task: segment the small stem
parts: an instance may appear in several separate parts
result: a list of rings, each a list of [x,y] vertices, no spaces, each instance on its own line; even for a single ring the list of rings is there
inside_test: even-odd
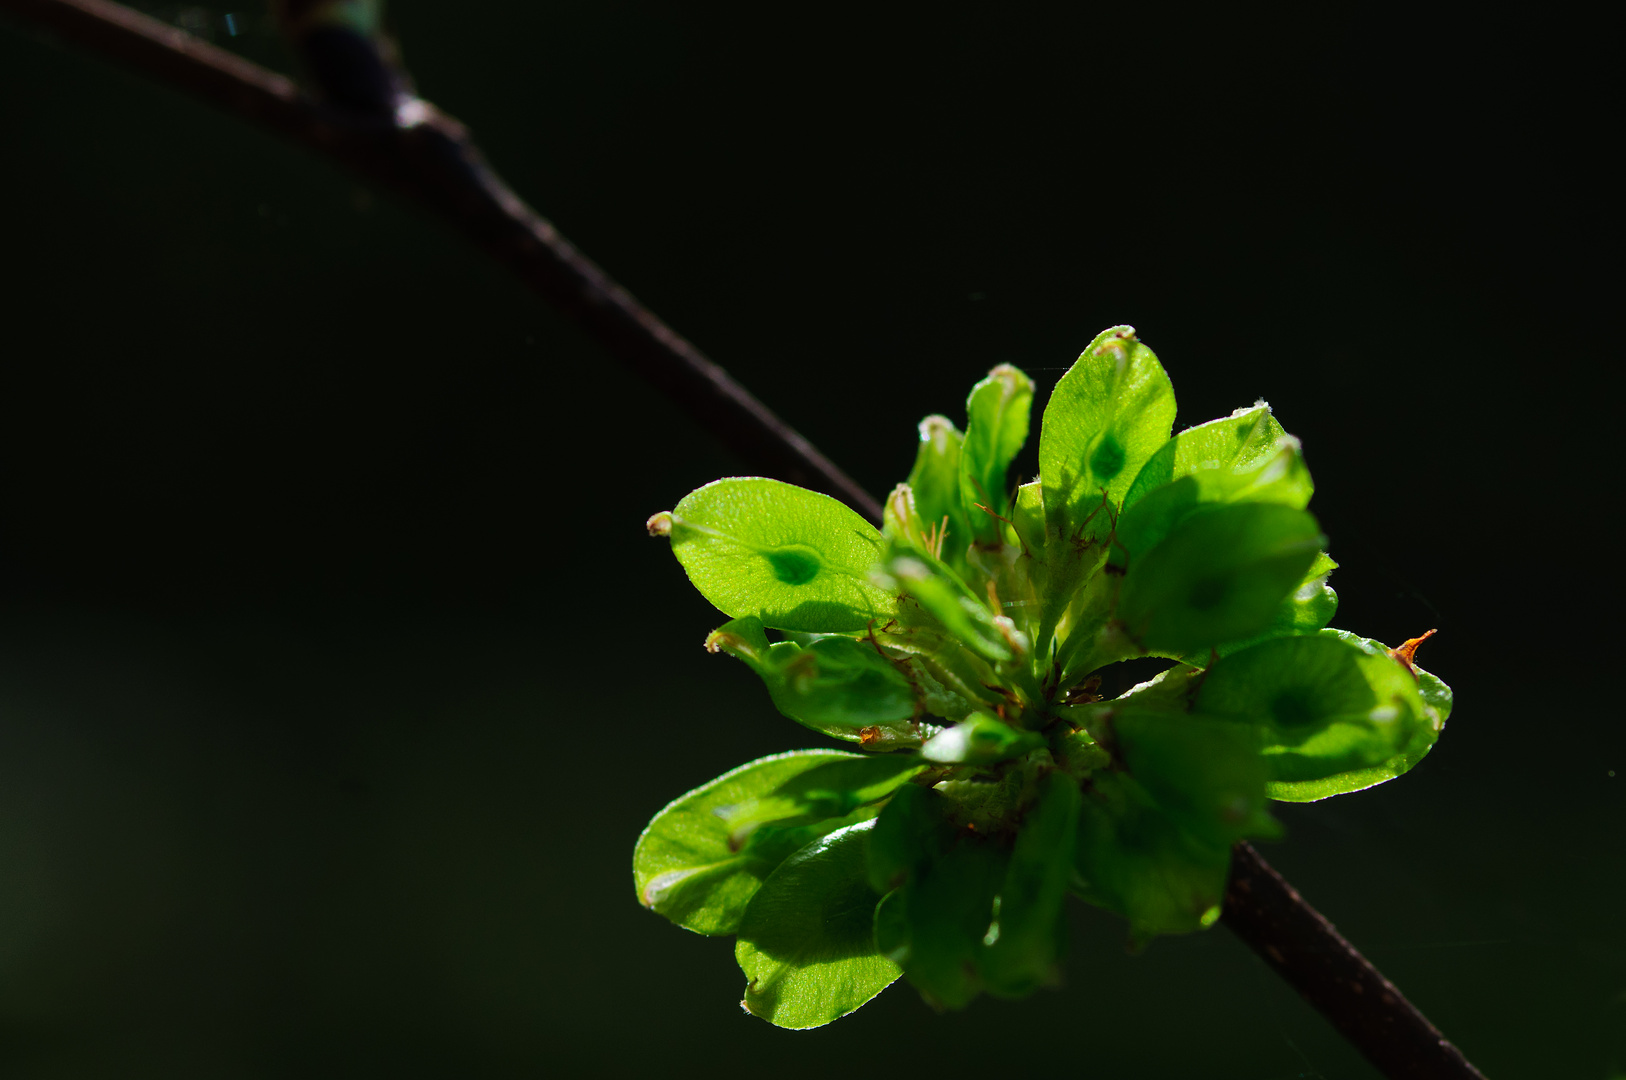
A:
[[[1484,1080],[1482,1074],[1437,1030],[1417,1008],[1260,856],[1249,843],[1236,844],[1222,921],[1330,1021],[1370,1061],[1392,1080]]]

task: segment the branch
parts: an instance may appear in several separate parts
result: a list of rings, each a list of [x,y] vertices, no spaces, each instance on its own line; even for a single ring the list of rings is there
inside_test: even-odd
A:
[[[754,470],[836,496],[879,523],[880,504],[735,380],[641,304],[534,212],[491,170],[461,124],[424,101],[403,95],[392,115],[323,105],[303,95],[292,81],[168,25],[107,0],[0,0],[0,9],[338,161],[363,178],[411,195],[510,269],[533,290],[574,318],[625,364],[664,393]]]
[[[490,170],[460,123],[405,91],[405,80],[374,52],[360,68],[340,63],[362,39],[294,33],[296,44],[333,105],[325,106],[305,97],[292,81],[109,0],[0,0],[0,9],[335,159],[366,179],[412,195],[511,269],[534,290],[570,314],[626,364],[660,389],[753,468],[837,496],[878,522],[882,514],[878,502],[728,375],[634,299],[526,205]],[[1236,847],[1222,920],[1340,1030],[1367,1058],[1394,1080],[1483,1080],[1480,1073],[1326,920],[1245,843]]]
[[[1246,842],[1235,846],[1222,921],[1273,968],[1391,1080],[1484,1080],[1482,1074],[1323,916],[1311,906]]]

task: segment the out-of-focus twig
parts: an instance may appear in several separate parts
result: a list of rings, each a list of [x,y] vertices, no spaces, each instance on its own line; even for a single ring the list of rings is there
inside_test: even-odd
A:
[[[366,179],[409,194],[508,267],[530,287],[577,320],[615,356],[667,395],[754,471],[830,493],[879,523],[880,504],[803,437],[615,282],[530,208],[491,170],[461,124],[410,93],[401,95],[387,114],[310,99],[291,81],[171,26],[107,0],[0,0],[0,10],[331,157]],[[634,436],[658,443],[663,435],[647,432]]]

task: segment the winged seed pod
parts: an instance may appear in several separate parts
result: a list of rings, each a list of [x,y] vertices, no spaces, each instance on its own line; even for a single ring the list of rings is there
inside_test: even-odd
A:
[[[857,1008],[902,975],[936,1008],[961,1008],[982,992],[1016,998],[1057,982],[1068,893],[1124,916],[1133,942],[1210,927],[1220,914],[1232,844],[1280,834],[1268,801],[1312,801],[1369,787],[1407,772],[1434,746],[1451,708],[1450,688],[1413,662],[1418,638],[1393,649],[1326,626],[1336,608],[1324,538],[1307,505],[1314,489],[1299,446],[1262,403],[1171,435],[1176,399],[1161,363],[1127,326],[1096,337],[1055,388],[1042,421],[1039,478],[1012,491],[1007,473],[1028,434],[1032,381],[1004,364],[971,390],[964,434],[941,415],[922,421],[915,467],[887,501],[881,531],[831,497],[764,478],[718,479],[652,519],[697,588],[731,620],[706,641],[756,671],[780,712],[855,749],[794,751],[749,763],[676,800],[651,821],[633,853],[640,902],[699,934],[736,934],[746,1010],[787,1029],[821,1026]],[[1098,693],[1109,665],[1149,657],[1167,660],[1167,670],[1106,701]]]

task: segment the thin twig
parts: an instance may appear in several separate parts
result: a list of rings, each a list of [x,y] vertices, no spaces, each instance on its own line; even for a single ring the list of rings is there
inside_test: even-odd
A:
[[[1341,1031],[1372,1063],[1393,1080],[1484,1080],[1482,1074],[1432,1025],[1422,1013],[1246,842],[1235,846],[1222,921]]]
[[[615,283],[516,196],[488,167],[461,125],[419,98],[401,96],[392,117],[322,106],[303,95],[292,81],[109,0],[0,0],[1,9],[329,156],[368,179],[412,194],[510,268],[532,288],[573,316],[623,361],[663,391],[753,468],[833,494],[879,522],[880,504],[804,439]],[[1248,845],[1240,843],[1235,850],[1223,921],[1333,1023],[1370,1060],[1394,1080],[1484,1080],[1403,995]]]
[[[489,168],[461,124],[424,101],[409,97],[391,118],[336,110],[305,97],[293,82],[168,25],[107,0],[0,0],[1,10],[334,158],[366,179],[412,195],[518,275],[530,287],[581,323],[594,337],[755,470],[836,496],[879,523],[880,504],[735,380],[642,305],[535,213]]]

